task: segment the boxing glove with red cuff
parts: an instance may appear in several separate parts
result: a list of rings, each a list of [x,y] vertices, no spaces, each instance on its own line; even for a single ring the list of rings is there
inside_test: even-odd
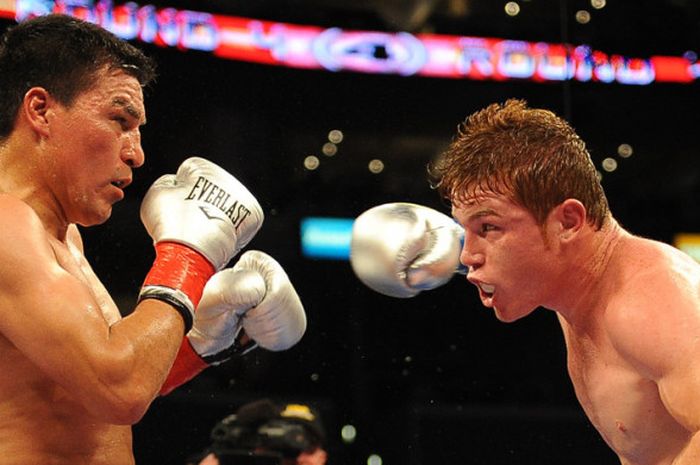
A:
[[[257,251],[249,251],[244,253],[234,267],[216,273],[206,285],[203,296],[195,314],[194,325],[183,341],[173,366],[161,390],[163,396],[178,386],[188,381],[209,366],[222,363],[234,355],[241,355],[257,346],[273,351],[285,350],[296,344],[304,334],[306,327],[306,316],[301,302],[288,276],[280,264],[267,254]],[[253,344],[241,345],[239,337],[243,329]]]
[[[185,322],[185,332],[192,327],[194,313],[206,283],[215,272],[225,266],[253,237],[262,225],[264,216],[260,205],[251,193],[233,176],[212,162],[193,156],[183,162],[176,173],[162,176],[151,186],[141,205],[141,219],[154,243],[156,251],[156,259],[145,280],[139,295],[139,301],[146,299],[159,299],[169,303],[180,312]]]

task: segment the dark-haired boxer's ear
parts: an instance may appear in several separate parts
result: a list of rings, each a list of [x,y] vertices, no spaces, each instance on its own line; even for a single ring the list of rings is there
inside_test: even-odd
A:
[[[33,87],[26,92],[22,102],[21,111],[24,117],[35,131],[45,138],[49,133],[49,122],[48,114],[51,101],[51,97],[47,91],[40,87]]]

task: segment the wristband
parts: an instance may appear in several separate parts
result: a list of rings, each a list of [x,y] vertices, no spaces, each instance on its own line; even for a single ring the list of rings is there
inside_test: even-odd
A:
[[[195,351],[192,347],[187,336],[183,340],[173,365],[159,393],[161,395],[166,395],[179,386],[189,381],[202,371],[209,366]]]
[[[173,306],[182,316],[185,322],[185,334],[191,329],[194,317],[194,312],[202,296],[203,290],[206,283],[216,271],[213,265],[200,253],[185,245],[173,242],[164,241],[155,244],[156,258],[151,269],[145,279],[139,296],[138,301],[151,298],[161,300]]]
[[[159,393],[161,396],[166,395],[176,388],[189,381],[209,366],[217,365],[226,361],[233,356],[243,356],[257,347],[257,343],[251,339],[247,344],[242,345],[238,339],[228,348],[223,351],[216,354],[201,357],[193,347],[188,337],[184,337],[174,363]]]

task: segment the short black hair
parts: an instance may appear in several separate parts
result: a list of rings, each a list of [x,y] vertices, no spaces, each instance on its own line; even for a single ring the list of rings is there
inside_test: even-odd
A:
[[[97,25],[65,15],[52,14],[34,18],[9,28],[0,39],[0,141],[8,137],[12,131],[19,108],[26,92],[33,87],[43,87],[62,104],[69,106],[78,94],[90,88],[94,83],[98,72],[107,66],[119,69],[136,78],[144,88],[155,78],[155,63],[137,48]]]

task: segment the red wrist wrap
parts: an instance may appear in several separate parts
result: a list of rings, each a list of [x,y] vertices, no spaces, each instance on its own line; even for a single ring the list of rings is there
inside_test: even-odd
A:
[[[186,332],[190,329],[193,317],[193,312],[201,298],[205,284],[216,271],[213,265],[200,253],[185,245],[173,242],[164,241],[155,244],[156,258],[152,267],[144,281],[143,288],[150,286],[175,290],[183,293],[190,302],[177,302],[176,293],[142,292],[141,298],[154,298],[164,300],[176,306],[183,316],[186,324]]]
[[[193,349],[186,336],[181,345],[173,365],[160,391],[160,395],[166,395],[179,386],[187,382],[209,366]]]

